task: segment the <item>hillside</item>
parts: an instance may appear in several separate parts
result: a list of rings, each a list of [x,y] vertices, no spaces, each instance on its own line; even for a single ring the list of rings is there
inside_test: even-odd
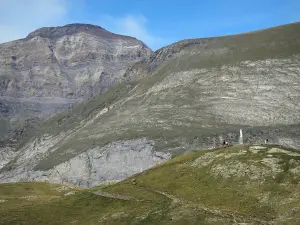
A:
[[[239,35],[182,41],[156,51],[149,59],[138,63],[128,70],[124,77],[146,76],[137,82],[128,82],[116,86],[105,93],[92,98],[87,102],[77,104],[68,110],[54,116],[42,124],[35,134],[18,148],[3,157],[6,163],[0,171],[0,178],[3,182],[26,181],[48,181],[56,183],[67,183],[87,187],[94,186],[110,180],[120,180],[155,165],[172,157],[186,152],[218,147],[225,140],[232,144],[237,144],[239,140],[239,130],[244,129],[244,143],[263,143],[266,138],[272,143],[296,148],[300,146],[299,106],[298,102],[300,95],[300,23],[295,23],[269,29]]]
[[[152,51],[143,43],[135,38],[114,34],[98,26],[86,24],[70,24],[59,27],[44,27],[30,33],[26,38],[1,44],[0,46],[0,123],[4,125],[0,127],[0,138],[19,141],[29,129],[26,122],[31,121],[31,125],[35,125],[39,118],[50,115],[59,110],[68,108],[72,103],[88,99],[88,98],[105,92],[112,87],[124,81],[124,72],[135,63],[143,59],[148,58]],[[21,130],[25,131],[23,135],[19,135]],[[138,79],[136,76],[131,79]]]
[[[191,153],[175,158],[134,176],[126,180],[112,185],[95,187],[90,189],[84,189],[56,186],[45,183],[26,183],[0,184],[0,224],[6,224],[11,223],[30,224],[34,221],[39,224],[150,224],[223,224],[254,224],[295,225],[300,223],[300,197],[299,193],[300,183],[300,151],[292,149],[286,149],[276,146],[237,146],[228,148]]]

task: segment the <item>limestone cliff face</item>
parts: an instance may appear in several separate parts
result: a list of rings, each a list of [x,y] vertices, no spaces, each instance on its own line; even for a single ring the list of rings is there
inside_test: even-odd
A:
[[[132,175],[143,171],[153,166],[170,158],[172,154],[154,151],[154,142],[150,140],[140,139],[114,142],[101,148],[96,147],[74,157],[69,160],[54,167],[48,170],[36,170],[35,168],[46,155],[51,153],[51,148],[58,142],[65,138],[65,134],[58,137],[45,136],[41,139],[37,139],[22,149],[19,154],[12,170],[5,172],[0,175],[0,179],[10,182],[25,181],[47,181],[52,183],[76,185],[82,187],[89,187],[110,181],[117,181],[122,180]],[[13,153],[7,149],[1,149],[0,159],[4,161],[0,166],[0,168],[8,161],[14,157]]]
[[[126,70],[135,63],[149,57],[152,51],[143,43],[135,38],[114,34],[98,26],[83,24],[73,24],[60,27],[41,28],[31,33],[23,39],[2,44],[0,44],[0,103],[6,104],[9,109],[16,115],[20,124],[24,123],[23,119],[28,118],[26,115],[30,115],[34,117],[39,117],[45,114],[50,114],[57,109],[65,108],[74,102],[85,99],[106,91],[125,80],[123,76]],[[14,128],[9,111],[2,114],[0,120],[9,127],[1,133],[6,133]]]
[[[118,35],[109,32],[100,27],[90,25],[78,24],[73,24],[62,27],[42,28],[29,34],[25,39],[5,43],[0,45],[0,84],[1,96],[19,97],[53,97],[72,98],[89,97],[107,90],[122,80],[125,70],[136,62],[148,57],[152,51],[146,45],[134,38]]]

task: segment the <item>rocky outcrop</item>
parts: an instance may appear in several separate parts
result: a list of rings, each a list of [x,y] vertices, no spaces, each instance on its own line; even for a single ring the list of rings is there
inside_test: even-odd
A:
[[[84,97],[89,97],[108,90],[109,88],[122,80],[125,70],[136,62],[148,57],[152,51],[144,44],[134,38],[114,34],[107,31],[100,27],[90,25],[78,24],[73,24],[60,27],[42,28],[29,34],[25,39],[5,43],[0,45],[0,58],[1,96],[20,97],[57,97],[74,99]]]
[[[3,147],[5,148],[0,148],[0,168],[4,167],[5,165],[11,161],[15,157],[16,153],[13,148],[9,147]]]
[[[148,57],[152,51],[146,45],[134,38],[114,34],[107,31],[100,27],[90,25],[78,24],[72,24],[61,27],[42,28],[29,34],[27,38],[2,44],[0,46],[0,60],[1,96],[19,97],[53,97],[72,98],[89,97],[105,91],[109,88],[122,80],[122,76],[127,68],[136,62]]]
[[[0,106],[1,110],[0,115],[7,119],[9,125],[13,126],[10,121],[11,116],[18,115],[13,120],[18,120],[22,125],[23,119],[42,116],[51,114],[55,111],[67,107],[74,102],[84,100],[97,94],[105,92],[114,86],[126,80],[123,76],[126,70],[135,63],[149,57],[151,50],[143,43],[135,38],[114,34],[98,26],[83,24],[71,24],[60,27],[49,27],[39,29],[31,33],[24,39],[0,44]],[[30,99],[30,107],[25,107],[28,103]],[[5,133],[9,133],[10,129],[6,129]]]
[[[132,175],[143,171],[165,160],[170,159],[171,155],[167,153],[159,152],[154,151],[154,142],[145,139],[141,139],[125,141],[117,141],[103,147],[96,147],[74,157],[67,161],[48,170],[40,170],[36,167],[40,161],[45,155],[51,151],[52,144],[49,142],[54,141],[51,137],[47,137],[43,140],[35,140],[32,144],[25,146],[18,156],[14,165],[14,168],[7,172],[1,174],[1,179],[8,182],[25,181],[47,181],[52,183],[76,185],[82,187],[91,187],[109,181],[115,181],[122,180]],[[0,157],[7,153],[4,149],[2,153],[0,150]],[[11,155],[7,155],[4,159],[8,159]]]

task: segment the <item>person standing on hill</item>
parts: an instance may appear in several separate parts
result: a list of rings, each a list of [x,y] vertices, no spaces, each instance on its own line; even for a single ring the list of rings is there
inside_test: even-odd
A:
[[[265,139],[265,144],[268,144],[268,139]]]

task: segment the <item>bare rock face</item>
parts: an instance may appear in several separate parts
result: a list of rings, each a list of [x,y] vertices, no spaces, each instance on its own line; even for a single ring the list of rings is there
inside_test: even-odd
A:
[[[16,162],[14,169],[0,175],[1,179],[9,182],[26,181],[47,181],[52,183],[76,185],[82,187],[91,187],[109,181],[115,181],[122,180],[132,175],[143,171],[153,166],[170,158],[172,154],[154,151],[154,142],[150,140],[140,139],[125,141],[120,141],[114,142],[101,148],[96,147],[74,157],[69,160],[54,167],[48,170],[43,171],[36,168],[40,160],[51,151],[52,143],[63,139],[64,135],[59,138],[45,137],[39,140],[38,139],[23,148],[20,153]],[[7,161],[11,156],[4,149],[0,151],[0,157]],[[3,165],[0,164],[0,170]]]
[[[118,35],[109,32],[100,27],[90,25],[78,24],[73,24],[61,27],[42,28],[31,33],[24,39],[3,44],[0,45],[0,58],[1,96],[19,97],[51,97],[72,98],[89,97],[105,91],[122,80],[125,70],[136,62],[148,57],[152,51],[146,45],[134,38]]]
[[[19,40],[6,43],[0,45],[0,103],[5,103],[12,104],[10,108],[17,113],[22,111],[22,117],[24,114],[37,114],[33,116],[40,116],[44,114],[52,114],[54,109],[64,108],[77,101],[91,97],[99,93],[105,92],[117,84],[125,80],[123,76],[126,70],[135,63],[149,57],[152,51],[143,43],[135,38],[114,34],[98,26],[83,24],[71,24],[61,27],[49,27],[39,29],[31,33],[24,39]],[[21,109],[16,106],[15,102],[23,102],[24,97],[26,102],[30,99],[31,103],[39,105],[31,107],[25,109],[22,104]],[[1,113],[5,118],[9,112],[4,111],[5,116]],[[51,105],[51,109],[46,106]]]
[[[0,148],[0,168],[1,168],[5,165],[11,160],[14,158],[15,154],[15,153],[12,148],[8,147],[4,147],[6,148]]]

